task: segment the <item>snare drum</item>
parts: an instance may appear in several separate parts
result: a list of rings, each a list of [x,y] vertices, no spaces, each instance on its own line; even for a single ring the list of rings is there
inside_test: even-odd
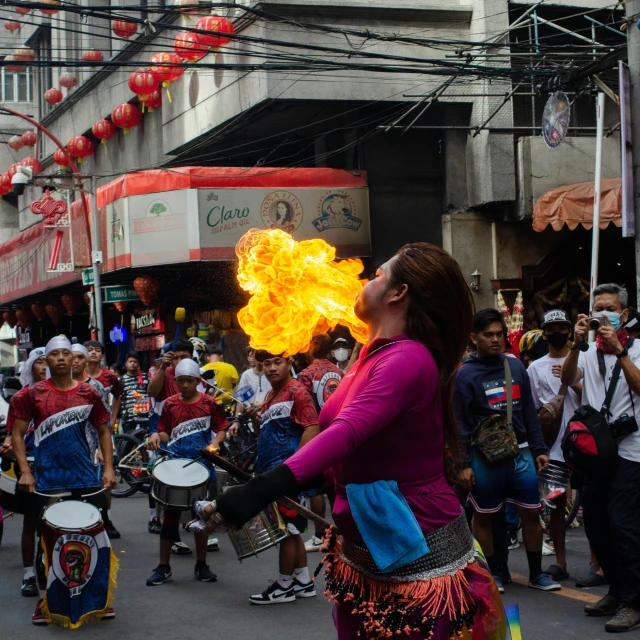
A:
[[[43,515],[44,526],[56,531],[75,532],[84,532],[94,528],[101,524],[102,520],[100,512],[95,506],[84,502],[73,500],[58,502],[46,508]]]
[[[19,477],[19,470],[16,462],[12,462],[8,465],[6,460],[2,460],[4,469],[0,471],[0,504],[5,510],[20,514],[36,514],[39,510],[39,504],[36,496],[17,489],[17,480]],[[26,457],[31,467],[33,466],[33,457]]]
[[[229,530],[229,537],[235,550],[239,560],[255,555],[276,545],[290,535],[276,503],[272,504],[244,525],[241,529],[235,531]]]
[[[203,464],[182,458],[174,459],[165,458],[154,465],[152,472],[152,497],[166,507],[179,510],[190,510],[196,501],[212,499],[216,484],[210,481],[210,471]]]

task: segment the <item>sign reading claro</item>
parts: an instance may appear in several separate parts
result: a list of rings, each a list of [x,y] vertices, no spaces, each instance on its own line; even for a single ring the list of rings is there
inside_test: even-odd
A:
[[[240,227],[244,224],[248,224],[248,220],[245,223],[244,219],[248,218],[251,212],[249,206],[242,209],[236,208],[227,208],[226,206],[215,205],[209,212],[207,216],[207,224],[209,227],[214,228],[223,223],[233,220],[239,220]]]

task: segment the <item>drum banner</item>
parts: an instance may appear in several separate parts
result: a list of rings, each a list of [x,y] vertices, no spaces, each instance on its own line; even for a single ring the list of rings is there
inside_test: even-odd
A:
[[[118,568],[118,561],[111,548],[109,539],[102,524],[89,528],[86,532],[62,532],[45,526],[42,537],[42,541],[47,579],[47,588],[41,608],[48,623],[57,626],[74,629],[87,622],[101,619],[108,609],[112,608]]]

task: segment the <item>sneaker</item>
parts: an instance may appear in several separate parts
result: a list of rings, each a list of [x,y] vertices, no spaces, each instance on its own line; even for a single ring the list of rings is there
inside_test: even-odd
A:
[[[306,552],[316,552],[320,551],[323,543],[323,539],[316,537],[315,535],[305,542],[305,548]]]
[[[210,552],[214,552],[219,551],[219,543],[218,538],[213,537],[208,539],[207,544],[207,551]]]
[[[499,593],[503,594],[505,591],[501,578],[499,576],[493,575],[493,578],[497,587]]]
[[[587,615],[592,616],[611,616],[616,614],[621,607],[620,601],[615,597],[611,595],[606,595],[595,603],[585,605],[584,610]]]
[[[296,597],[294,590],[294,586],[293,582],[289,587],[285,589],[281,587],[277,581],[274,581],[265,591],[260,594],[250,596],[249,600],[251,604],[262,605],[266,605],[282,603],[295,601]]]
[[[154,517],[149,521],[148,525],[148,529],[149,533],[156,534],[160,535],[161,529],[161,524],[158,517]]]
[[[499,577],[504,587],[512,583],[512,579],[507,563],[500,563],[495,566],[494,571],[494,575]]]
[[[520,544],[518,539],[517,534],[516,535],[510,536],[510,539],[508,549],[512,550],[516,549],[520,547]]]
[[[112,608],[107,608],[101,619],[111,619],[115,618],[115,610]]]
[[[105,523],[105,528],[107,535],[110,539],[120,539],[122,534],[118,531],[110,520]]]
[[[26,579],[22,581],[21,595],[24,597],[38,597],[39,593],[38,587],[36,581],[36,576],[31,577]]]
[[[620,608],[610,621],[605,624],[605,631],[610,632],[626,632],[640,627],[640,611],[629,606],[624,605]]]
[[[534,579],[529,581],[528,585],[529,587],[545,591],[554,591],[561,590],[561,585],[555,581],[546,573],[542,573]]]
[[[153,572],[149,577],[146,582],[146,586],[156,586],[172,580],[172,575],[170,567],[166,567],[159,565]]]
[[[181,542],[176,542],[171,548],[171,553],[175,555],[188,555],[192,554],[192,550],[185,543]]]
[[[37,604],[34,612],[32,616],[32,623],[35,625],[44,625],[48,624],[47,621],[42,612],[41,607],[43,600],[39,600]]]
[[[199,568],[196,564],[194,571],[194,577],[198,580],[204,582],[217,582],[217,575],[211,571],[208,565],[205,565]]]
[[[293,583],[293,587],[294,593],[296,598],[308,598],[316,596],[315,582],[311,581],[306,584],[301,583],[294,577]]]
[[[556,554],[555,549],[550,545],[546,543],[548,542],[543,542],[542,549],[542,555],[545,556],[551,556]]]

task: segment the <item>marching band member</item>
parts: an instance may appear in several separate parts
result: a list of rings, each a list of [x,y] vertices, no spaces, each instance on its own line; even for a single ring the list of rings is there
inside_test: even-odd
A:
[[[179,392],[165,400],[161,415],[157,433],[151,435],[146,446],[154,452],[162,446],[180,458],[196,459],[200,457],[200,450],[212,444],[217,447],[225,440],[225,430],[230,426],[222,409],[211,396],[198,392],[198,386],[201,381],[200,368],[192,359],[182,359],[175,368],[175,383]],[[180,510],[165,509],[160,534],[160,563],[146,581],[147,586],[154,586],[162,584],[172,579],[170,560],[171,549],[175,541],[179,539]],[[194,570],[194,575],[197,580],[204,582],[214,582],[218,579],[206,563],[207,545],[207,532],[194,532],[197,560]],[[215,482],[215,472],[213,465],[207,464],[211,471],[211,479]]]
[[[99,491],[92,454],[92,440],[95,426],[104,459],[103,487],[112,488],[116,483],[113,467],[113,450],[109,425],[110,417],[98,393],[90,386],[72,379],[71,372],[73,360],[72,346],[66,337],[57,336],[47,343],[45,354],[51,377],[21,390],[13,399],[14,424],[12,444],[21,475],[18,484],[18,489],[33,493],[37,488],[38,494],[70,493],[72,499],[78,500],[89,494]],[[32,618],[34,624],[56,623],[66,626],[77,626],[81,620],[107,618],[115,615],[110,602],[111,586],[104,583],[104,597],[99,599],[104,606],[100,609],[81,612],[80,618],[68,620],[68,616],[51,610],[48,594],[39,600]],[[32,421],[35,433],[34,474],[30,469],[26,454],[25,437]],[[106,513],[106,500],[103,492],[84,498]],[[47,576],[41,563],[36,560],[39,588],[43,591],[47,586]],[[50,498],[37,496],[43,509],[49,502]],[[69,603],[58,603],[61,610],[70,611]],[[38,546],[38,557],[42,559],[42,545]],[[68,598],[73,597],[69,589]]]
[[[22,492],[18,492],[10,497],[3,493],[3,503],[9,510],[23,514],[23,525],[21,539],[21,549],[23,564],[23,579],[21,593],[23,597],[37,597],[39,593],[34,569],[35,547],[38,509],[36,497]],[[46,379],[45,348],[36,348],[31,351],[20,376],[20,382],[24,388]],[[3,462],[8,463],[13,458],[12,437],[13,425],[16,418],[10,402],[6,425],[6,437],[0,454],[4,458]],[[31,427],[25,436],[26,454],[31,458],[34,454],[34,431]],[[4,498],[11,501],[5,503]]]
[[[355,313],[369,325],[370,341],[333,395],[327,400],[320,417],[321,433],[286,460],[241,486],[231,488],[218,498],[214,517],[239,527],[281,495],[296,495],[304,484],[331,466],[336,482],[337,496],[332,515],[343,536],[339,537],[331,529],[326,538],[330,550],[325,558],[328,596],[335,604],[334,617],[339,639],[403,637],[407,640],[469,638],[476,640],[502,640],[506,635],[506,624],[499,595],[488,568],[479,555],[457,497],[445,478],[445,442],[454,455],[459,453],[452,411],[453,379],[469,337],[473,300],[459,266],[444,250],[426,243],[407,244],[379,270],[355,301]]]

